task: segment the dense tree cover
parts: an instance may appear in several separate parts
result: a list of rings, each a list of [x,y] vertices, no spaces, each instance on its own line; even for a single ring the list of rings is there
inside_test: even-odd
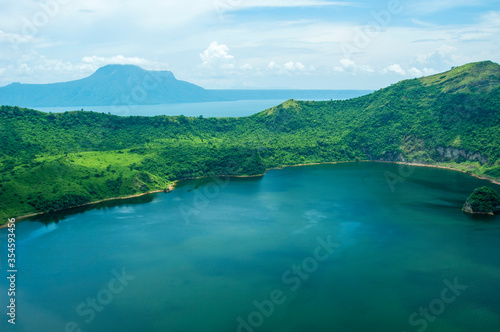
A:
[[[2,223],[6,218],[38,211],[55,210],[110,197],[123,196],[159,189],[166,189],[174,180],[213,175],[261,175],[266,169],[286,165],[342,161],[371,160],[404,161],[433,164],[442,163],[493,178],[500,178],[500,66],[491,62],[482,62],[453,69],[449,72],[420,79],[407,80],[362,97],[342,101],[314,102],[290,100],[280,105],[248,117],[238,118],[193,118],[181,116],[126,117],[90,112],[43,113],[38,111],[6,106],[0,107],[0,216]]]
[[[500,195],[492,187],[483,186],[474,190],[467,200],[464,206],[463,210],[470,213],[485,213],[492,214],[500,211]]]

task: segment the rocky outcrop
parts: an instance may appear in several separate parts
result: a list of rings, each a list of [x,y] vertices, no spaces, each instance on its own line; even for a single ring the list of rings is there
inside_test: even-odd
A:
[[[443,147],[441,146],[436,149],[442,159],[448,161],[477,161],[485,165],[488,161],[488,159],[477,152],[473,152],[462,149],[453,148],[449,147]]]
[[[476,214],[486,214],[493,215],[496,213],[500,212],[500,195],[494,189],[489,187],[484,186],[474,190],[465,203],[462,209],[464,212]]]

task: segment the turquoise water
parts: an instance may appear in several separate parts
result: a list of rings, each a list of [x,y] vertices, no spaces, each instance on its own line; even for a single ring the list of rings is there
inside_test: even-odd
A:
[[[56,113],[79,110],[91,111],[103,113],[108,113],[121,116],[155,116],[159,115],[176,116],[181,115],[197,117],[201,115],[205,117],[240,117],[249,116],[280,104],[291,98],[299,100],[329,100],[346,99],[361,96],[369,93],[371,91],[363,90],[284,90],[277,94],[287,96],[282,98],[244,100],[213,102],[184,103],[172,104],[148,105],[106,106],[85,106],[63,107],[31,107],[44,112],[52,112]],[[243,91],[243,99],[246,93],[251,93],[247,97],[257,98],[259,91],[253,91],[255,95],[250,96],[253,90]],[[273,95],[272,91],[261,90],[261,95],[266,96]],[[236,89],[233,93],[237,93]]]
[[[249,100],[216,102],[185,103],[175,104],[151,105],[113,106],[93,106],[71,107],[35,107],[35,109],[45,112],[52,112],[57,113],[69,111],[80,110],[99,112],[122,116],[155,116],[159,115],[176,116],[181,115],[197,117],[201,115],[205,117],[241,117],[251,115],[280,104],[286,100],[278,99],[276,100]]]
[[[465,214],[459,210],[472,189],[488,183],[461,173],[447,170],[376,163],[350,163],[287,168],[269,171],[264,177],[207,179],[182,182],[174,191],[74,211],[18,223],[16,227],[18,270],[17,290],[18,315],[16,327],[8,326],[5,312],[0,325],[2,331],[68,331],[77,326],[83,331],[427,331],[498,331],[500,326],[500,221],[499,217],[478,217]],[[1,307],[6,308],[6,282],[0,282]],[[1,231],[2,256],[6,256],[5,232]]]

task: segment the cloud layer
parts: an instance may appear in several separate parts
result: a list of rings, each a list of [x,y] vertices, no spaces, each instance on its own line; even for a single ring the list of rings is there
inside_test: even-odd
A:
[[[3,4],[0,16],[0,86],[13,82],[45,83],[79,78],[89,75],[99,67],[110,63],[135,64],[148,69],[171,69],[179,78],[211,88],[273,87],[292,88],[359,88],[376,89],[403,79],[427,75],[469,62],[484,60],[500,61],[500,12],[495,1],[483,0],[475,2],[440,0],[393,1],[261,0],[187,0],[182,2],[151,0],[140,2],[129,0],[19,0]],[[346,45],[352,48],[345,53]]]

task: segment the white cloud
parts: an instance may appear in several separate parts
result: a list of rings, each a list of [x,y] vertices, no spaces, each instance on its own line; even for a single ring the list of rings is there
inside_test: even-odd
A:
[[[428,65],[432,66],[436,68],[441,68],[450,66],[454,65],[454,56],[458,48],[448,45],[443,45],[431,52],[426,54],[417,54],[416,58],[416,62],[422,65]]]
[[[248,80],[257,81],[256,86],[284,86],[330,88],[360,87],[377,88],[393,83],[404,70],[407,76],[421,76],[473,61],[487,60],[500,61],[500,14],[493,0],[466,1],[462,0],[418,0],[406,2],[404,14],[398,16],[363,48],[347,59],[339,47],[344,43],[353,43],[358,30],[370,23],[370,9],[358,11],[344,10],[344,6],[356,6],[353,2],[317,0],[186,0],[182,2],[155,0],[140,2],[133,0],[64,0],[67,4],[32,36],[23,34],[23,17],[30,18],[40,10],[40,5],[53,0],[15,0],[1,5],[0,18],[0,68],[6,68],[0,78],[0,84],[7,84],[13,81],[40,83],[52,82],[84,77],[100,66],[110,63],[130,63],[149,69],[163,68],[171,70],[180,78],[187,81],[226,82],[228,88],[240,87]],[[215,4],[223,3],[227,9],[229,20],[219,20]],[[445,9],[460,7],[457,18],[449,17]],[[314,10],[303,11],[303,6],[325,12],[321,17],[313,16]],[[467,6],[486,4],[467,13]],[[20,52],[11,48],[12,41],[18,41]],[[32,70],[29,74],[19,67],[24,63]],[[373,4],[373,10],[382,10],[386,6]],[[426,14],[443,11],[439,16]],[[400,68],[388,68],[393,64],[399,64]],[[244,11],[256,7],[259,11]],[[213,40],[224,43],[209,44]],[[270,12],[265,15],[257,15],[266,11]],[[167,67],[165,59],[172,65]]]
[[[48,59],[33,52],[32,52],[19,58],[16,64],[8,65],[1,74],[2,78],[1,84],[8,84],[13,82],[30,83],[48,83],[61,81],[84,77],[92,72],[92,68],[88,66],[82,66],[82,64],[73,64],[69,62],[65,62],[59,59]]]
[[[274,61],[270,61],[266,67],[267,71],[270,71],[275,74],[282,75],[308,75],[313,74],[316,70],[314,66],[305,66],[302,62],[298,61],[290,61],[280,64]],[[259,74],[261,71],[259,69]]]
[[[490,11],[485,14],[482,17],[481,21],[485,23],[486,26],[500,26],[500,11]]]
[[[420,77],[424,76],[422,71],[417,68],[413,67],[407,72],[411,75],[415,77]]]
[[[340,65],[341,63],[342,68],[349,69],[355,69],[356,66],[354,61],[353,61],[349,59],[345,59],[345,58],[340,60]]]
[[[229,69],[234,67],[234,56],[229,54],[229,47],[224,44],[220,44],[216,41],[213,41],[209,46],[204,52],[199,55],[202,61],[202,66],[219,67]]]
[[[333,69],[334,72],[341,72],[362,73],[372,73],[375,71],[374,70],[371,66],[367,65],[359,65],[354,61],[350,59],[344,58],[343,58],[339,60],[340,66],[334,66]]]
[[[408,74],[412,76],[413,77],[421,77],[435,74],[437,73],[434,69],[428,68],[419,69],[415,67],[413,67],[408,70]]]
[[[277,66],[276,62],[272,61],[270,61],[267,67],[267,68],[272,70],[278,68],[278,64]]]
[[[386,73],[392,72],[403,76],[406,75],[406,71],[402,69],[402,67],[398,64],[394,64],[385,68],[384,71]]]
[[[160,63],[137,57],[126,57],[122,55],[110,56],[111,57],[88,56],[83,57],[80,61],[74,63],[55,58],[48,58],[39,54],[33,50],[20,56],[15,65],[13,64],[6,66],[0,74],[1,75],[0,86],[14,82],[29,83],[47,83],[67,81],[82,78],[88,76],[100,67],[109,64],[133,64],[149,70],[168,70],[168,65],[164,63]]]
[[[303,71],[306,69],[304,65],[300,62],[296,62],[290,61],[284,64],[284,66],[285,70],[290,71]]]
[[[82,62],[90,65],[100,67],[109,64],[131,64],[141,66],[148,64],[149,61],[145,59],[137,57],[126,57],[122,55],[118,55],[110,57],[100,57],[95,55],[93,56],[86,56],[82,58]]]
[[[19,72],[24,73],[28,73],[32,70],[31,69],[28,65],[29,64],[23,63],[18,67]]]
[[[25,43],[33,40],[32,36],[14,33],[10,33],[0,30],[0,42],[8,42],[16,45],[21,43]]]
[[[75,67],[82,71],[92,72],[103,66],[110,64],[123,64],[136,65],[144,69],[149,70],[170,70],[170,66],[166,63],[153,61],[143,58],[137,57],[128,57],[121,55],[116,55],[108,57],[97,56],[93,55],[94,56],[86,56],[82,58],[80,63],[76,64]]]
[[[288,62],[284,64],[284,68],[287,70],[295,70],[295,66],[294,62],[290,61],[291,62]]]

